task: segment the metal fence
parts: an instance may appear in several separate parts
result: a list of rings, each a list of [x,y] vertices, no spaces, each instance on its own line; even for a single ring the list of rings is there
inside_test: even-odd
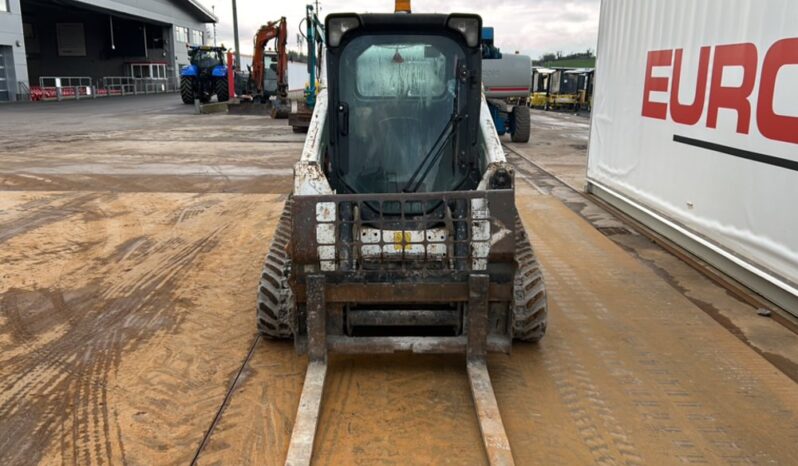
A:
[[[39,78],[39,87],[34,87],[27,91],[31,100],[55,100],[91,98],[125,95],[134,95],[167,93],[179,91],[179,81],[177,77],[167,78],[138,78],[127,76],[106,76],[98,80],[96,86],[93,78],[84,76],[46,76]]]
[[[16,101],[27,101],[31,100],[31,91],[29,87],[26,82],[22,81],[18,81],[17,86],[17,90]]]
[[[102,87],[97,91],[104,91],[108,95],[121,95],[156,94],[161,93],[176,92],[179,87],[177,78],[138,78],[126,76],[110,76],[102,78]]]
[[[92,86],[92,78],[85,76],[44,76],[39,78],[39,86],[42,88],[61,88],[88,87]]]
[[[83,96],[88,97],[92,95],[92,78],[85,76],[43,76],[39,78],[39,86],[31,95],[33,100],[55,99],[60,101],[65,98],[79,99]]]

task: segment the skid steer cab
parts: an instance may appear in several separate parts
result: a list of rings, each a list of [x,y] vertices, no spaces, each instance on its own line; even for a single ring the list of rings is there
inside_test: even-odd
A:
[[[397,2],[408,9],[392,14],[332,14],[325,19],[328,88],[318,95],[301,158],[295,167],[294,190],[286,205],[263,269],[258,298],[258,329],[266,338],[293,338],[297,349],[311,358],[289,452],[288,464],[305,464],[309,459],[329,353],[461,353],[468,356],[468,370],[488,455],[494,464],[513,463],[496,405],[485,363],[487,351],[509,352],[513,339],[537,342],[546,330],[546,302],[542,276],[514,204],[514,171],[507,162],[482,91],[480,34],[481,17],[468,14],[409,14],[409,2]]]
[[[208,103],[215,94],[219,102],[227,101],[229,97],[228,84],[228,68],[225,63],[225,47],[197,46],[188,46],[190,64],[182,68],[180,74],[180,92],[182,101],[186,104],[192,104],[196,98],[202,103]]]

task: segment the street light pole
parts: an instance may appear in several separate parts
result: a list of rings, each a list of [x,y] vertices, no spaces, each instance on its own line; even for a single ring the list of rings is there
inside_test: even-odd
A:
[[[236,0],[232,0],[233,20],[235,55],[235,69],[240,72],[240,49],[238,29],[237,6]]]

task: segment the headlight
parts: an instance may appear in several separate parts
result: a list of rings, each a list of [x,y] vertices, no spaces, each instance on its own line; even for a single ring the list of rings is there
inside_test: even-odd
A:
[[[360,26],[360,22],[357,16],[331,16],[326,19],[326,35],[329,48],[330,47],[337,47],[340,43],[343,36],[347,31],[354,29]]]
[[[461,16],[452,15],[448,20],[447,24],[449,28],[459,31],[464,37],[468,46],[471,47],[478,47],[480,38],[481,21],[480,17],[475,15]]]

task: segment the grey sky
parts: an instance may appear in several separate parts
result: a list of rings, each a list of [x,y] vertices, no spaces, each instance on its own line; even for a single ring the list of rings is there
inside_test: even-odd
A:
[[[465,12],[481,14],[484,24],[496,28],[496,44],[505,52],[519,51],[535,58],[546,52],[553,51],[573,52],[596,48],[600,0],[457,0],[453,1],[431,0],[412,0],[413,12]],[[304,16],[306,2],[294,0],[238,0],[239,32],[242,53],[250,55],[252,48],[252,37],[260,25],[283,16],[287,17],[289,28],[288,47],[297,51],[297,35],[299,22]],[[393,12],[394,0],[321,0],[321,16],[335,12]],[[220,21],[217,27],[217,42],[233,49],[231,0],[200,0],[209,8],[214,5]]]

